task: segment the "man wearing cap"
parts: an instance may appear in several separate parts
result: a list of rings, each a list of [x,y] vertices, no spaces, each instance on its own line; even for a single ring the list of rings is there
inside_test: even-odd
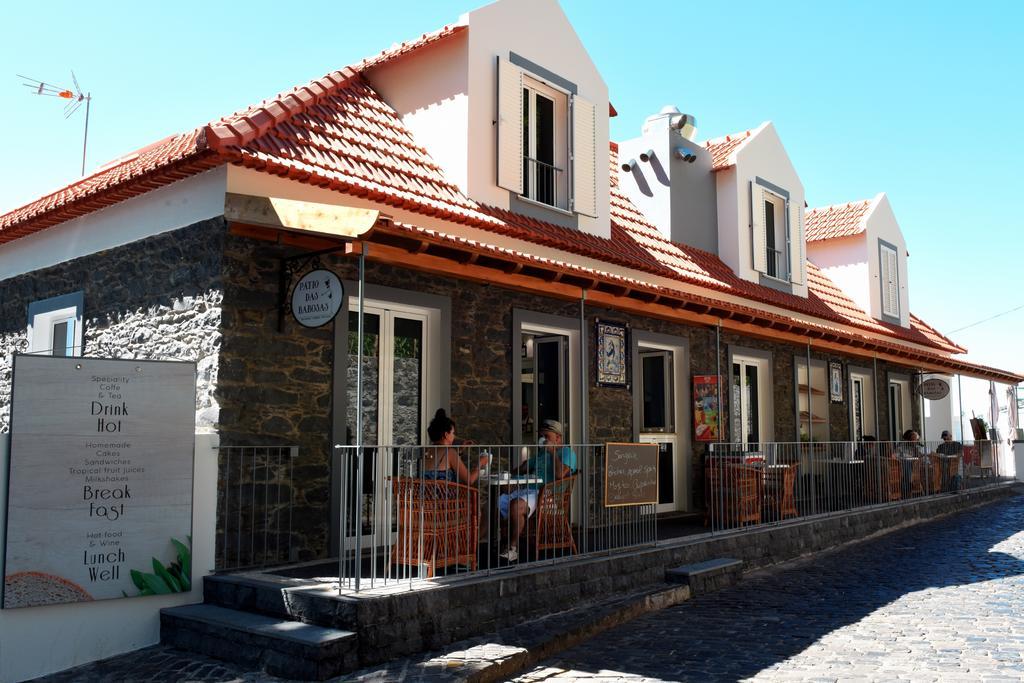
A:
[[[498,509],[503,521],[508,521],[508,545],[499,555],[505,562],[516,562],[518,558],[518,541],[529,517],[536,508],[539,491],[542,485],[570,476],[577,471],[577,456],[570,447],[563,445],[563,427],[559,421],[547,419],[542,422],[538,447],[535,452],[512,471],[516,474],[534,473],[543,483],[530,484],[500,496],[498,502]]]
[[[961,443],[953,440],[952,435],[949,430],[944,430],[941,434],[942,443],[937,446],[936,451],[939,455],[949,457],[958,456],[962,456],[963,448]],[[944,487],[945,491],[958,491],[962,480],[963,466],[963,458],[959,457],[957,464],[957,473],[949,478]]]

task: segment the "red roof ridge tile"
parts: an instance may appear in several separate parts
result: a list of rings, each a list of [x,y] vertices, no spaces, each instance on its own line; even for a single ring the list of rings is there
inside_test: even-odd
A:
[[[816,207],[805,209],[805,215],[825,211],[832,211],[842,209],[852,208],[857,206],[864,205],[870,206],[876,199],[872,198],[870,199],[857,200]]]
[[[458,34],[468,29],[468,25],[464,23],[453,23],[431,32],[423,34],[416,39],[394,44],[390,47],[355,64],[354,67],[361,70],[382,65],[412,52],[427,45],[434,43]]]
[[[752,137],[753,133],[756,129],[749,129],[744,131],[706,140],[698,145],[705,147],[712,154],[712,170],[716,171],[731,167],[733,163],[730,159],[735,152]]]
[[[203,138],[210,149],[217,151],[230,147],[241,147],[264,134],[276,125],[296,115],[347,84],[359,75],[350,66],[341,70],[329,73],[306,84],[281,93],[242,112],[203,127]]]

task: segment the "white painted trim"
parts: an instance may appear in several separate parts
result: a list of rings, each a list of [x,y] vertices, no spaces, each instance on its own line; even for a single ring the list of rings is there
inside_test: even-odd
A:
[[[8,243],[0,244],[0,281],[180,228],[223,214],[227,174],[226,167],[222,166],[83,216]]]

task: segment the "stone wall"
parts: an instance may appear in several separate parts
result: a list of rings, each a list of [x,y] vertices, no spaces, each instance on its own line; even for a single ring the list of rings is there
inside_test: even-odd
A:
[[[86,256],[3,281],[0,302],[0,432],[8,432],[13,352],[27,350],[27,307],[33,302],[78,291],[83,291],[84,356],[94,357],[163,360],[189,360],[198,363],[197,407],[197,431],[211,431],[219,418],[216,394],[222,301],[221,256],[224,230],[223,221],[216,219]]]

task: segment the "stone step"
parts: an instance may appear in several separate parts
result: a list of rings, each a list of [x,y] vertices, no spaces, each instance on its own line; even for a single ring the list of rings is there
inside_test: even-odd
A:
[[[667,582],[687,584],[695,595],[716,591],[739,582],[742,578],[743,564],[742,560],[731,558],[717,558],[711,560],[686,565],[666,570],[665,577]]]
[[[161,643],[177,648],[203,654],[244,666],[263,670],[272,675],[303,680],[324,680],[351,670],[358,665],[357,636],[353,632],[325,627],[207,604],[196,604],[161,609]]]
[[[332,628],[356,630],[356,603],[353,599],[339,596],[329,585],[310,580],[296,579],[252,572],[248,573],[215,575],[204,577],[204,603],[231,609],[250,612]]]

